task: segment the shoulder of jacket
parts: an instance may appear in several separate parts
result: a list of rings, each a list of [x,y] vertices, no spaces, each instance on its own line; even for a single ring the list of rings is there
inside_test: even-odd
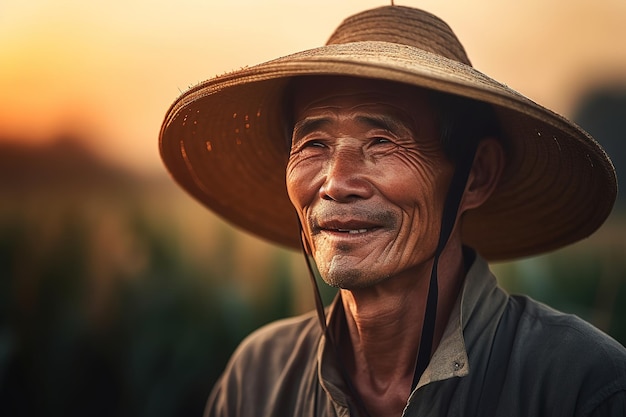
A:
[[[579,367],[587,366],[601,372],[605,372],[609,369],[626,376],[626,348],[607,334],[575,315],[561,312],[526,296],[512,296],[510,300],[511,308],[516,308],[520,310],[520,316],[517,331],[518,346],[523,346],[525,350],[537,356],[538,362],[544,362],[540,359],[550,358],[558,363],[569,362]]]
[[[278,358],[291,355],[297,350],[304,350],[317,349],[317,343],[321,335],[320,326],[314,313],[307,313],[302,315],[278,320],[267,324],[249,334],[239,345],[232,356],[231,361],[239,361],[248,362],[261,360],[266,361],[270,358]],[[256,366],[263,365],[257,363]]]

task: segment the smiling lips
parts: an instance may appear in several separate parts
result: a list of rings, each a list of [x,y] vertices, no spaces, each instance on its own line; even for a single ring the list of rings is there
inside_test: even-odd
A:
[[[334,208],[325,208],[327,209],[318,210],[317,214],[313,214],[309,221],[312,228],[310,228],[312,235],[324,234],[328,236],[332,235],[337,238],[359,237],[369,235],[374,232],[386,229],[392,229],[396,227],[397,219],[392,211],[382,210],[371,210],[363,208],[353,208],[350,210],[341,210]]]
[[[342,233],[357,234],[364,233],[368,231],[368,229],[336,229],[336,231]]]
[[[314,233],[329,233],[345,235],[359,235],[379,229],[382,227],[381,225],[363,221],[352,220],[348,221],[328,220],[330,221],[323,221],[314,223],[313,229]]]

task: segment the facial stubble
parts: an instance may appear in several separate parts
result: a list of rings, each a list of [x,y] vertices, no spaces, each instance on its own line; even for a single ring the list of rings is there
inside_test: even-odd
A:
[[[372,256],[373,252],[369,252],[365,255],[353,253],[358,250],[362,252],[364,247],[356,244],[342,242],[324,250],[332,252],[330,261],[323,261],[321,253],[324,249],[313,250],[318,253],[314,258],[318,264],[318,268],[323,279],[329,286],[345,289],[353,289],[369,287],[388,278],[389,274],[375,276],[371,274],[371,269],[367,267],[368,262],[363,266],[358,265],[365,261],[368,256]],[[361,209],[357,210],[351,209],[349,216],[378,225],[383,229],[390,230],[395,230],[400,222],[393,211],[372,212]],[[344,208],[324,212],[324,218],[341,217],[346,217]],[[322,230],[319,221],[313,220],[309,224],[314,235],[319,236]],[[320,247],[324,246],[326,242],[318,242]]]

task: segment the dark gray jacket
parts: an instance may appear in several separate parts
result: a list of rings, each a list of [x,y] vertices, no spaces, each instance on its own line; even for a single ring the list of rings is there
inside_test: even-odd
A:
[[[452,314],[442,339],[419,383],[409,399],[403,415],[408,416],[625,416],[626,412],[626,349],[611,338],[575,316],[562,314],[526,297],[509,296],[498,286],[485,261],[477,256],[467,275],[461,296]],[[210,396],[205,416],[357,416],[356,408],[348,395],[331,350],[325,342],[315,315],[310,314],[269,324],[249,336],[236,351]],[[342,314],[336,299],[330,311],[331,325],[338,321],[336,316]]]

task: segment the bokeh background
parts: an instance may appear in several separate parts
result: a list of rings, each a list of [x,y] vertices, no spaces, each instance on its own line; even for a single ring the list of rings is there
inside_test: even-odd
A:
[[[167,108],[180,93],[200,81],[231,70],[323,44],[342,19],[355,12],[389,3],[371,0],[265,1],[237,0],[226,1],[200,0],[156,1],[0,0],[0,416],[200,416],[210,388],[236,345],[249,331],[275,318],[301,313],[314,307],[302,257],[239,232],[210,213],[176,187],[160,163],[157,146],[159,128]],[[596,136],[614,160],[620,179],[625,176],[626,94],[626,2],[619,0],[528,0],[520,2],[408,0],[396,3],[428,9],[446,20],[461,39],[475,67],[575,121]],[[590,239],[544,256],[493,265],[502,285],[512,292],[524,292],[559,309],[579,315],[626,344],[626,220],[622,198],[606,224]]]

